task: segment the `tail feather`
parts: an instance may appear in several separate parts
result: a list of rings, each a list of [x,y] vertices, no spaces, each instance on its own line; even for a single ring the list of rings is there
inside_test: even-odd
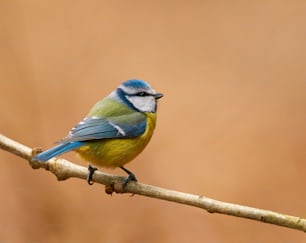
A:
[[[58,145],[43,152],[36,155],[33,159],[34,160],[42,162],[44,162],[58,155],[60,155],[67,152],[80,147],[84,145],[84,142],[71,142],[69,143],[63,143]]]

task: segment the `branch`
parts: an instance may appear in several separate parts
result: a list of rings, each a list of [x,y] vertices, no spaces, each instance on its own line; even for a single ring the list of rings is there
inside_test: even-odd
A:
[[[277,213],[272,211],[259,209],[230,203],[223,202],[202,196],[195,195],[144,184],[142,183],[131,181],[123,189],[122,184],[125,177],[111,175],[100,171],[96,171],[93,176],[93,181],[105,185],[106,193],[111,194],[114,192],[119,193],[130,193],[169,201],[201,208],[206,210],[210,213],[219,213],[244,218],[294,229],[306,232],[306,220],[298,217]],[[59,181],[68,179],[73,177],[86,180],[88,171],[87,168],[74,164],[66,160],[54,158],[45,163],[40,163],[36,161],[31,161],[31,159],[36,152],[37,154],[37,149],[32,149],[8,138],[0,134],[0,148],[28,160],[33,169],[43,168],[50,171],[56,176]]]

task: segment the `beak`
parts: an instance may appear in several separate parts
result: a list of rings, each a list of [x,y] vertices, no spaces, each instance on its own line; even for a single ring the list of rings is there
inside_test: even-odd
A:
[[[154,95],[155,99],[159,99],[163,97],[164,95],[161,93],[157,93],[155,94]]]

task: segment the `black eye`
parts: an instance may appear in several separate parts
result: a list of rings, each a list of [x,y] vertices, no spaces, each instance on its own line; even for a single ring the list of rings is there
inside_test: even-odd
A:
[[[150,95],[149,94],[145,92],[141,92],[137,93],[137,96],[141,96],[142,97]]]

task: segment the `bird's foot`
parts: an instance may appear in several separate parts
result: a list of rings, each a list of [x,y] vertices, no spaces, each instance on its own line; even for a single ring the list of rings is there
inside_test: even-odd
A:
[[[92,180],[93,180],[93,176],[94,172],[98,169],[90,164],[88,166],[88,170],[87,179],[86,179],[88,184],[91,185],[93,185],[94,184]]]
[[[125,179],[124,180],[122,185],[124,189],[130,181],[134,181],[137,182],[137,178],[136,177],[133,173],[122,166],[120,168],[125,171],[128,175],[129,176]]]

